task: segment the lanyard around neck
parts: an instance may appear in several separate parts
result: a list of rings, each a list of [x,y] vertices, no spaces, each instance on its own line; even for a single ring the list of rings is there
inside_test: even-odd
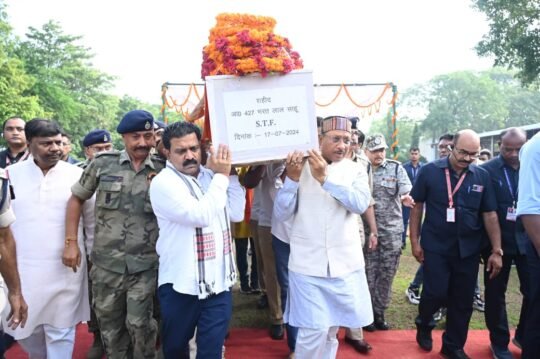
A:
[[[464,172],[460,177],[460,178],[453,191],[452,192],[450,177],[450,173],[448,168],[445,168],[446,181],[447,185],[448,198],[449,204],[449,208],[453,208],[454,203],[453,201],[453,197],[457,192],[461,186],[468,172]]]
[[[513,188],[507,169],[504,166],[503,169],[508,187],[512,200],[514,204],[515,205],[517,194],[517,188],[515,194]]]

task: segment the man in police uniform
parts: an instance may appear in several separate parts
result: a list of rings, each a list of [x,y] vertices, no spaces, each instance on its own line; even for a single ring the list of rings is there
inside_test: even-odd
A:
[[[518,199],[519,163],[519,153],[527,138],[525,130],[517,128],[511,128],[501,132],[499,146],[501,155],[480,166],[490,174],[498,206],[497,212],[502,238],[502,249],[504,253],[501,272],[498,276],[490,280],[486,272],[484,276],[485,290],[485,316],[486,324],[490,332],[491,347],[494,357],[503,359],[514,358],[508,349],[510,338],[505,301],[505,295],[512,263],[516,266],[520,283],[520,288],[523,298],[519,322],[516,329],[514,342],[520,343],[523,339],[525,331],[525,321],[527,313],[529,298],[529,272],[526,254],[526,238],[521,220],[516,218],[516,207]],[[491,248],[482,255],[487,262]]]
[[[473,164],[480,154],[480,138],[473,130],[464,130],[456,133],[454,146],[448,158],[442,158],[425,165],[419,173],[411,194],[416,203],[411,211],[410,226],[410,237],[413,254],[418,261],[424,264],[424,285],[419,306],[419,315],[416,320],[417,330],[417,341],[421,348],[427,351],[432,351],[431,332],[434,326],[433,315],[441,306],[447,306],[447,319],[441,354],[446,358],[469,358],[463,350],[467,336],[468,326],[473,309],[472,302],[479,269],[479,255],[485,244],[482,234],[482,221],[488,234],[493,249],[486,263],[486,269],[492,278],[499,273],[502,263],[501,235],[496,212],[497,205],[489,175],[485,170]],[[420,225],[425,202],[426,214],[422,227]],[[423,239],[419,243],[420,227]]]
[[[93,306],[98,318],[107,358],[156,358],[155,348],[157,331],[157,324],[153,316],[153,301],[156,285],[158,260],[155,248],[158,235],[157,221],[152,209],[148,192],[150,181],[165,166],[164,162],[151,157],[150,150],[155,144],[153,117],[149,112],[142,110],[129,111],[122,119],[116,130],[122,135],[126,150],[119,152],[115,151],[98,154],[85,170],[80,180],[72,188],[72,195],[68,202],[66,222],[66,236],[75,236],[82,203],[96,193],[96,221],[95,238],[91,258],[93,264],[90,274],[93,284]],[[73,253],[71,265],[76,266],[77,253]]]
[[[81,168],[85,169],[98,153],[110,151],[114,148],[113,147],[111,137],[109,131],[102,129],[96,129],[89,132],[84,138],[82,143],[84,147],[84,149],[86,160],[82,162],[77,163],[76,165]]]
[[[20,279],[17,267],[16,254],[16,245],[11,230],[9,226],[15,221],[15,217],[10,205],[10,199],[9,182],[6,171],[0,168],[0,275],[1,273],[0,282],[3,285],[4,280],[8,288],[8,298],[11,310],[4,323],[13,329],[17,328],[19,325],[24,328],[28,313],[28,307],[22,295]],[[4,355],[3,342],[0,348],[0,358]],[[3,287],[0,296],[4,296]]]
[[[369,137],[366,141],[366,148],[365,152],[370,162],[368,172],[372,172],[373,180],[372,196],[375,202],[375,219],[377,227],[378,243],[375,250],[365,252],[366,262],[366,272],[372,300],[374,315],[374,323],[364,328],[369,331],[380,330],[388,330],[389,326],[384,317],[384,313],[390,303],[392,283],[398,267],[402,248],[401,236],[403,231],[402,206],[413,206],[412,198],[408,195],[412,186],[405,170],[399,162],[385,158],[387,145],[384,136],[380,134],[376,134]],[[372,232],[366,227],[366,232]]]
[[[80,168],[85,169],[98,153],[111,151],[113,147],[110,133],[106,130],[102,129],[96,129],[89,132],[84,138],[82,144],[83,143],[86,160],[75,164]],[[91,306],[91,319],[88,323],[88,330],[94,335],[94,341],[87,354],[87,359],[100,359],[104,356],[104,351],[97,319],[94,309]],[[89,289],[90,303],[92,303],[92,282],[89,275]],[[87,268],[90,272],[91,264],[90,256],[86,259],[89,264]]]

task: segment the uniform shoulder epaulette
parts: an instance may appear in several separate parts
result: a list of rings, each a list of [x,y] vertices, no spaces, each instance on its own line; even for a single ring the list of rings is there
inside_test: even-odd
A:
[[[96,154],[94,158],[97,158],[109,156],[116,156],[116,157],[120,155],[121,153],[121,152],[116,150],[112,150],[112,151],[101,152]]]
[[[392,163],[398,165],[402,164],[400,163],[402,162],[392,159],[387,159],[387,162]]]
[[[165,164],[166,163],[166,159],[165,159],[161,157],[156,155],[152,155],[151,158],[151,160],[157,162]]]

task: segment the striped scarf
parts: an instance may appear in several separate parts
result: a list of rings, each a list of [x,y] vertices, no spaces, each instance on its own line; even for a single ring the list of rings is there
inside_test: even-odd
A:
[[[226,208],[223,208],[223,214],[214,219],[219,221],[221,229],[220,233],[214,233],[212,226],[202,228],[197,226],[194,230],[194,238],[193,236],[196,262],[196,278],[199,290],[198,294],[199,300],[218,293],[215,293],[216,279],[216,237],[221,237],[223,244],[223,261],[225,277],[225,288],[232,287],[236,280],[236,271],[232,251],[232,239],[229,222],[229,217]],[[192,196],[199,200],[200,196],[195,189],[195,185],[199,189],[199,193],[203,195],[203,189],[196,180],[181,173],[168,164],[167,167],[177,174],[181,178],[188,188]]]

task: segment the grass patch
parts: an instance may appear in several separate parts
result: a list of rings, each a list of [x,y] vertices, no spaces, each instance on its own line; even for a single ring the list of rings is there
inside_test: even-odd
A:
[[[409,284],[412,280],[417,270],[418,264],[410,252],[410,247],[406,248],[401,257],[399,268],[393,283],[393,295],[391,303],[386,315],[387,321],[391,324],[393,329],[415,329],[414,320],[418,313],[418,307],[409,303],[405,295],[405,291]],[[236,286],[233,291],[233,317],[231,323],[231,327],[242,327],[265,328],[270,326],[267,310],[256,309],[256,305],[259,295],[251,295],[241,294]],[[519,319],[519,313],[521,306],[522,297],[519,291],[519,282],[515,268],[513,267],[510,274],[508,289],[506,295],[508,318],[509,324],[511,328],[515,328]],[[470,326],[471,329],[485,329],[485,322],[483,314],[475,310],[471,319]],[[481,288],[483,296],[483,280],[481,277]],[[444,323],[439,323],[438,327],[442,328]],[[484,270],[481,265],[480,270]]]

